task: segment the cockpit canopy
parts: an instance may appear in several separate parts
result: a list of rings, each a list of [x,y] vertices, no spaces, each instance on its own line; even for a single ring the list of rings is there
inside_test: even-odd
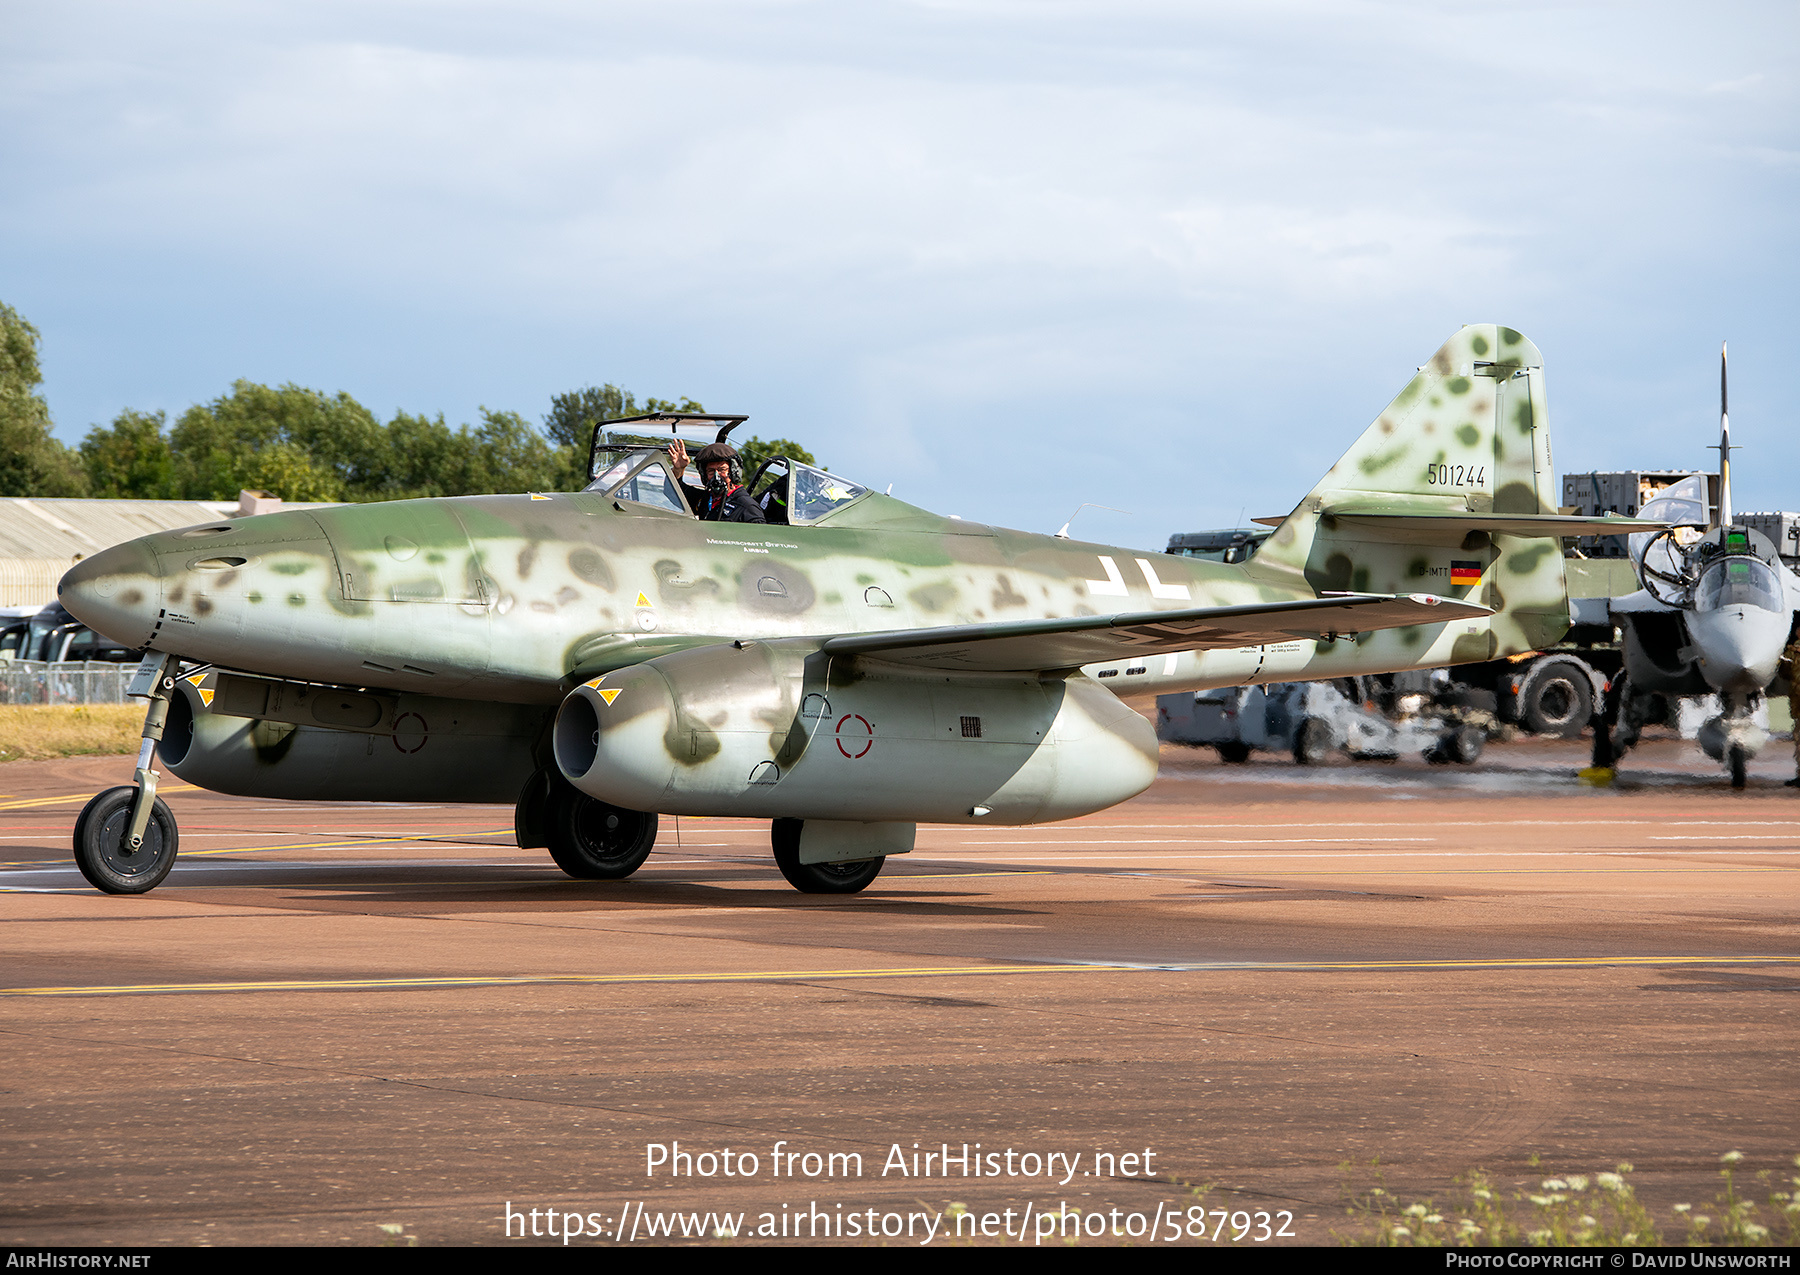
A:
[[[625,501],[682,514],[694,514],[665,449],[676,440],[697,447],[707,442],[727,442],[727,435],[748,417],[669,413],[611,421],[596,429],[589,466],[592,479],[585,489]],[[804,525],[818,522],[869,493],[869,488],[782,455],[767,459],[745,477],[744,486],[763,513],[766,523],[778,525]]]
[[[1749,605],[1776,612],[1786,610],[1780,579],[1768,564],[1749,556],[1727,556],[1716,560],[1704,568],[1694,589],[1695,608],[1700,611],[1709,611],[1732,605]]]
[[[769,523],[795,525],[814,524],[866,494],[868,489],[816,467],[780,455],[765,461],[746,483]]]

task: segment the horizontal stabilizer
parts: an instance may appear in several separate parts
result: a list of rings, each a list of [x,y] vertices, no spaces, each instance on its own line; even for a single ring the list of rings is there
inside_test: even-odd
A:
[[[1611,514],[1594,517],[1537,513],[1498,514],[1457,511],[1384,510],[1352,507],[1323,509],[1320,516],[1334,518],[1340,523],[1387,538],[1408,539],[1480,532],[1528,537],[1600,536],[1660,530],[1668,524]]]
[[[869,655],[887,662],[934,669],[997,672],[1031,672],[1197,649],[1226,649],[1490,616],[1493,611],[1480,605],[1418,593],[1406,595],[1348,594],[1248,605],[1002,622],[842,635],[827,639],[822,648],[831,655]]]

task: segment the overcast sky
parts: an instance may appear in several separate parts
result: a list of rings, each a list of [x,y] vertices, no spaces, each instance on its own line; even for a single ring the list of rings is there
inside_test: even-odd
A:
[[[482,404],[541,418],[554,392],[605,382],[753,416],[745,432],[796,438],[846,475],[946,513],[1048,532],[1086,500],[1130,511],[1082,513],[1079,534],[1134,545],[1289,509],[1441,342],[1464,321],[1514,325],[1543,349],[1559,469],[1709,467],[1715,454],[1718,341],[1731,340],[1738,506],[1800,508],[1800,415],[1778,385],[1794,362],[1800,6],[1769,4],[1100,3],[711,3],[30,3],[0,0],[0,297],[38,325],[57,432],[71,443],[125,407],[179,411],[244,379],[346,391],[385,417],[400,407],[468,422]]]

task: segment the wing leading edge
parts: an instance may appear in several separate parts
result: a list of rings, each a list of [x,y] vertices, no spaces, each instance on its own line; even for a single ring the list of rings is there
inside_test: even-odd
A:
[[[1479,605],[1427,595],[1343,594],[1271,603],[989,623],[841,635],[826,640],[822,649],[833,655],[864,655],[915,667],[988,672],[1030,672],[1196,649],[1225,649],[1490,616],[1494,611]]]

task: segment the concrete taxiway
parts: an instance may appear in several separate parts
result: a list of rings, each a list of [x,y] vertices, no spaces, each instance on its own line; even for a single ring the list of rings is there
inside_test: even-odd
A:
[[[627,883],[574,882],[512,840],[509,808],[252,801],[174,787],[183,854],[165,885],[146,897],[109,898],[84,887],[67,856],[68,828],[86,796],[129,775],[123,757],[0,766],[0,1241],[14,1244],[379,1244],[394,1224],[422,1243],[506,1243],[506,1208],[581,1218],[575,1244],[651,1243],[646,1219],[721,1213],[883,1218],[964,1204],[978,1216],[1069,1208],[1185,1218],[1205,1183],[1204,1208],[1288,1216],[1293,1240],[1324,1244],[1345,1233],[1342,1164],[1365,1186],[1378,1159],[1389,1190],[1436,1193],[1476,1166],[1512,1190],[1554,1171],[1593,1173],[1630,1160],[1639,1192],[1673,1225],[1672,1204],[1711,1199],[1722,1152],[1742,1151],[1745,1171],[1790,1168],[1800,1143],[1796,1000],[1800,985],[1800,799],[1771,752],[1743,792],[1673,739],[1637,750],[1613,789],[1577,784],[1584,744],[1492,745],[1479,766],[1219,764],[1209,752],[1169,749],[1160,781],[1140,799],[1083,820],[1041,828],[931,828],[860,897],[802,897],[773,871],[765,824],[665,819],[656,855]],[[1014,1157],[983,1176],[902,1158],[976,1145]],[[651,1163],[676,1145],[697,1159],[685,1177]]]

